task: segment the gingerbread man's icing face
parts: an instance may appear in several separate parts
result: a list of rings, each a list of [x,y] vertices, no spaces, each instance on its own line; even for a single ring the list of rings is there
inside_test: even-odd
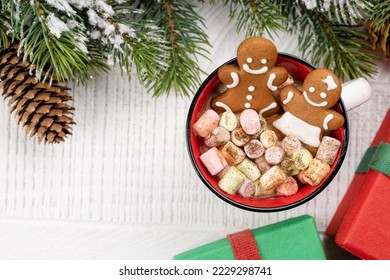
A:
[[[335,74],[326,69],[317,69],[308,74],[303,83],[302,92],[292,86],[288,86],[282,89],[280,95],[282,102],[286,108],[285,112],[282,117],[273,122],[273,126],[285,134],[291,134],[296,136],[304,143],[313,147],[318,147],[324,131],[336,130],[344,125],[344,119],[342,115],[333,110],[329,109],[337,103],[341,94],[341,83]]]
[[[255,75],[264,74],[274,66],[276,62],[277,58],[277,52],[276,48],[272,42],[268,41],[269,42],[262,40],[252,40],[251,44],[241,44],[238,49],[237,54],[237,60],[238,64],[246,73]]]
[[[237,53],[237,61],[238,65],[224,65],[218,71],[218,76],[221,81],[227,85],[227,91],[223,94],[213,99],[210,106],[217,112],[230,111],[237,113],[249,108],[254,110],[267,117],[272,115],[278,112],[280,108],[272,95],[272,91],[276,91],[278,86],[287,80],[288,76],[287,70],[281,67],[275,67],[277,56],[277,50],[274,44],[270,41],[266,39],[258,37],[252,37],[242,42],[239,47]]]
[[[341,93],[341,85],[339,80],[334,73],[325,69],[319,69],[314,72],[314,71],[308,75],[303,84],[303,96],[307,103],[314,107],[325,108],[330,108],[336,104],[340,97]]]

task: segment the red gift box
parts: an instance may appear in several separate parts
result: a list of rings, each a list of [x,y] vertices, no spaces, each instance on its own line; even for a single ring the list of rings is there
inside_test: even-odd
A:
[[[337,244],[348,251],[362,259],[390,259],[390,178],[389,174],[390,164],[390,109],[385,118],[370,147],[363,158],[349,187],[326,231],[327,235],[334,239]],[[382,168],[377,168],[378,164]]]

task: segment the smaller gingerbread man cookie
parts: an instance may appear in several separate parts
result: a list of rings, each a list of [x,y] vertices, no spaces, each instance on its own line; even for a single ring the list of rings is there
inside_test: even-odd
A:
[[[281,118],[273,122],[273,126],[282,132],[287,135],[294,135],[300,139],[303,143],[313,147],[319,147],[322,136],[324,131],[329,131],[337,129],[343,126],[344,122],[343,116],[335,111],[329,109],[337,103],[341,94],[341,83],[334,73],[326,69],[317,69],[308,74],[303,83],[302,92],[292,86],[288,86],[282,89],[280,94],[281,100],[286,109]]]
[[[281,109],[271,93],[277,90],[279,86],[287,80],[288,76],[287,70],[281,67],[275,66],[278,54],[276,47],[272,42],[266,39],[258,37],[252,37],[243,41],[238,48],[237,53],[237,61],[238,65],[224,65],[218,71],[218,76],[221,81],[227,85],[227,91],[223,94],[214,98],[211,102],[211,108],[220,113],[226,111],[231,111],[238,113],[246,109],[252,109],[266,117],[276,114]]]

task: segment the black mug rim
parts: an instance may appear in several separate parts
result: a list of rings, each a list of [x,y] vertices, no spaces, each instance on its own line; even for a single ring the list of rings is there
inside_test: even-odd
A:
[[[331,173],[321,186],[307,196],[295,202],[289,204],[276,207],[256,207],[243,204],[236,201],[225,196],[216,190],[204,176],[197,165],[191,145],[190,135],[191,133],[191,120],[194,109],[199,97],[212,78],[216,75],[219,68],[228,64],[232,64],[237,62],[237,58],[233,58],[217,67],[203,82],[197,91],[191,103],[188,113],[186,123],[186,140],[187,150],[190,156],[191,162],[195,170],[203,183],[218,197],[224,201],[238,208],[255,212],[274,212],[283,211],[294,208],[311,200],[323,191],[331,182],[338,173],[345,158],[347,151],[349,139],[349,125],[347,111],[341,97],[338,102],[341,112],[345,119],[344,126],[344,140],[342,145],[339,159]],[[317,68],[299,57],[293,55],[281,52],[278,52],[278,56],[287,58],[298,61],[300,63],[314,70]]]

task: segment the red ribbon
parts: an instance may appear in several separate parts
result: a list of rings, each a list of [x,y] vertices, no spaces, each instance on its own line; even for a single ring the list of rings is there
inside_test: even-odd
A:
[[[229,241],[233,250],[234,255],[237,260],[261,260],[261,256],[255,240],[251,230],[248,229],[237,233],[227,235],[227,238]]]

